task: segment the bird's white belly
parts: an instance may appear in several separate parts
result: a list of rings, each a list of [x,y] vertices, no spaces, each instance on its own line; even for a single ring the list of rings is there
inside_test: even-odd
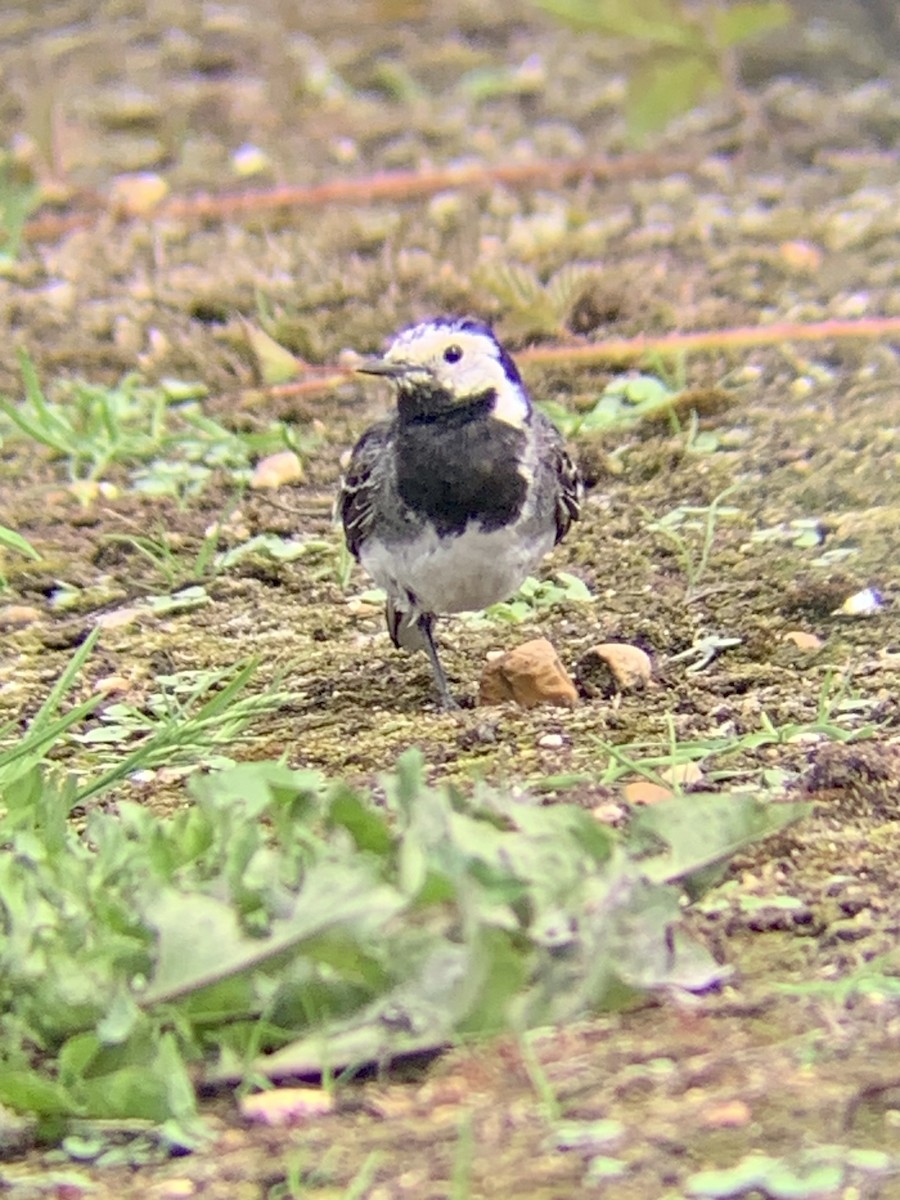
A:
[[[553,545],[552,532],[538,539],[524,539],[509,527],[485,533],[474,523],[470,523],[462,534],[440,540],[432,529],[426,529],[409,543],[387,545],[373,538],[361,550],[361,563],[377,583],[399,602],[398,608],[412,607],[406,598],[411,593],[415,598],[415,606],[419,611],[437,614],[479,610],[510,596]]]

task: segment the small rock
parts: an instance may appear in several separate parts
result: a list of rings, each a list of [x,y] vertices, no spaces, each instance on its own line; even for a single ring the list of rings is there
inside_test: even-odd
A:
[[[625,643],[602,643],[592,647],[579,661],[577,671],[578,680],[589,694],[611,696],[617,691],[625,692],[642,690],[651,681],[652,665],[649,655],[638,647]]]
[[[578,702],[578,695],[574,684],[562,664],[552,644],[547,639],[539,638],[520,645],[499,658],[487,663],[482,673],[479,701],[481,705],[499,704],[511,699],[524,708],[531,708],[544,702],[557,706],[574,707]]]
[[[110,500],[115,499],[120,495],[119,487],[107,481],[87,480],[78,480],[69,484],[68,490],[85,508],[98,499]]]
[[[628,805],[651,805],[673,798],[673,793],[671,789],[647,780],[637,780],[626,784],[623,789],[623,798]]]
[[[302,464],[296,454],[289,449],[265,457],[256,464],[250,482],[250,487],[254,489],[276,489],[285,484],[302,481],[304,476]]]
[[[555,733],[546,733],[538,739],[537,746],[542,749],[549,750],[557,750],[562,748],[565,744],[565,740],[561,734]]]
[[[699,783],[703,778],[703,771],[696,762],[686,762],[673,765],[660,772],[660,777],[668,783],[680,785],[691,785]]]
[[[98,679],[95,683],[93,688],[94,692],[104,695],[109,695],[124,694],[128,692],[131,686],[130,681],[123,676],[111,675]]]
[[[134,174],[117,176],[112,182],[110,201],[113,211],[128,217],[137,217],[148,216],[156,210],[169,193],[169,186],[163,178],[154,172],[139,172]]]
[[[625,808],[621,805],[610,801],[597,805],[591,809],[591,815],[600,823],[613,826],[620,824],[625,818],[627,814]]]
[[[247,1120],[274,1126],[295,1125],[332,1112],[334,1108],[334,1101],[330,1094],[317,1088],[307,1087],[303,1088],[278,1088],[246,1096],[240,1102],[240,1114]]]
[[[41,611],[36,607],[28,605],[8,605],[0,608],[0,627],[7,628],[22,628],[41,618]]]
[[[779,256],[785,267],[792,272],[799,275],[814,275],[820,270],[823,260],[823,252],[820,247],[807,241],[799,240],[781,242],[779,249]]]
[[[704,1108],[701,1115],[702,1123],[709,1129],[741,1128],[751,1120],[751,1111],[747,1103],[740,1099],[733,1099],[710,1104]]]
[[[193,1181],[187,1178],[177,1178],[159,1181],[149,1189],[149,1196],[156,1200],[186,1200],[196,1194],[197,1186]]]
[[[782,634],[782,640],[790,642],[797,648],[803,651],[812,653],[821,649],[824,644],[822,640],[815,634],[800,630],[792,630]]]
[[[365,618],[379,615],[383,613],[384,604],[367,600],[360,597],[353,597],[348,600],[346,606],[348,611],[352,616]]]
[[[240,177],[245,178],[267,173],[272,165],[269,157],[261,148],[249,143],[245,143],[235,150],[231,157],[231,166],[234,173]]]
[[[146,610],[135,607],[129,607],[110,611],[99,615],[96,619],[96,624],[105,629],[114,629],[126,627],[146,614]]]

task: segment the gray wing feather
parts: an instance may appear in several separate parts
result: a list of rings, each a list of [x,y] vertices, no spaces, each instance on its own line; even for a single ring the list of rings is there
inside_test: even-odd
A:
[[[556,501],[555,506],[556,533],[555,540],[557,544],[564,538],[572,523],[579,519],[583,492],[583,481],[578,468],[566,449],[561,435],[553,423],[542,414],[538,413],[536,429],[540,459],[548,464],[555,486]]]
[[[370,536],[377,509],[378,495],[385,482],[386,458],[392,439],[392,423],[386,422],[371,427],[362,437],[353,450],[346,474],[342,480],[338,500],[338,511],[341,518],[348,547],[358,560],[361,546]]]

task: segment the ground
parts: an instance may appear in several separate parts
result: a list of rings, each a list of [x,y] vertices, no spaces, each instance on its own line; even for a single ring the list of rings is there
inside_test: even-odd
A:
[[[201,610],[147,610],[105,630],[82,685],[138,699],[160,674],[221,668],[258,655],[254,689],[277,683],[291,698],[254,725],[234,757],[278,758],[369,784],[410,744],[421,746],[433,777],[519,786],[566,773],[582,780],[565,797],[624,820],[620,784],[603,781],[611,745],[663,745],[776,730],[727,764],[784,797],[811,801],[810,816],[733,863],[727,884],[691,920],[735,974],[720,992],[601,1017],[542,1036],[536,1050],[565,1119],[621,1121],[613,1153],[629,1170],[611,1185],[618,1197],[745,1194],[697,1173],[732,1168],[753,1150],[823,1174],[791,1195],[898,1196],[896,1169],[860,1152],[894,1149],[897,1123],[896,866],[900,852],[898,370],[896,343],[873,335],[713,349],[644,364],[687,389],[678,418],[570,437],[590,485],[582,520],[546,566],[581,578],[595,598],[535,610],[524,624],[446,621],[440,635],[453,688],[473,698],[486,652],[546,635],[573,672],[597,642],[630,641],[652,655],[653,685],[621,696],[602,686],[575,708],[436,710],[424,661],[393,652],[360,572],[342,560],[330,510],[343,453],[390,401],[382,385],[344,376],[316,390],[266,387],[248,327],[262,329],[313,366],[379,350],[401,325],[435,312],[471,312],[496,322],[536,397],[584,413],[621,365],[529,358],[526,347],[692,331],[898,316],[898,34],[888,9],[848,6],[839,28],[827,6],[799,5],[793,34],[747,50],[740,93],[717,97],[675,123],[630,168],[617,52],[523,4],[394,2],[191,5],[60,2],[6,7],[0,18],[2,141],[60,208],[44,207],[0,279],[0,394],[21,399],[20,349],[51,396],[72,377],[110,386],[126,375],[205,384],[204,413],[228,430],[255,435],[274,418],[289,422],[303,451],[303,479],[274,492],[237,490],[227,465],[196,496],[148,495],[120,463],[73,490],[86,468],[21,437],[2,446],[2,524],[30,539],[42,561],[5,554],[0,722],[30,717],[96,619],[194,582],[207,590]],[[246,1127],[227,1093],[207,1098],[217,1141],[186,1159],[107,1169],[78,1166],[77,1182],[58,1183],[73,1168],[41,1150],[17,1148],[1,1176],[16,1194],[253,1197],[302,1194],[291,1173],[308,1173],[302,1195],[561,1197],[603,1190],[584,1173],[598,1146],[565,1148],[517,1045],[501,1040],[348,1089],[336,1113],[295,1131]],[[203,214],[187,205],[136,219],[107,203],[124,173],[158,172],[175,198],[362,179],[379,172],[609,157],[627,166],[607,176],[579,170],[471,187],[446,186]],[[197,555],[217,521],[216,550],[268,533],[307,539],[309,551],[290,563],[250,554],[234,569],[205,573]],[[535,314],[509,279],[513,266],[546,282],[575,262],[584,266],[555,315]],[[134,788],[161,813],[185,803],[180,776],[161,774]],[[678,655],[709,638],[733,639],[700,671]],[[246,143],[262,150],[261,175],[241,179],[234,155]],[[700,510],[663,530],[654,524],[682,505]],[[869,588],[877,593],[864,616],[846,601]],[[155,539],[155,560],[138,551],[139,538]],[[788,1195],[770,1180],[755,1194]]]

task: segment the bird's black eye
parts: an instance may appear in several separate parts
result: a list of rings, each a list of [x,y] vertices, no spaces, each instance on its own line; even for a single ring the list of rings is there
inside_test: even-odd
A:
[[[443,356],[444,361],[450,364],[458,362],[463,357],[463,350],[459,345],[453,344],[444,349]]]

